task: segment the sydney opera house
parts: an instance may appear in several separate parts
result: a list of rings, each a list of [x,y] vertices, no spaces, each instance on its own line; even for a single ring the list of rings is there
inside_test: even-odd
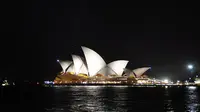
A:
[[[57,61],[60,65],[62,67],[62,71],[58,74],[54,80],[55,85],[56,84],[65,84],[72,83],[79,84],[79,83],[84,84],[93,83],[98,84],[103,84],[116,83],[114,84],[121,83],[119,84],[126,83],[146,83],[151,81],[144,73],[150,69],[150,67],[145,67],[134,69],[135,70],[127,69],[126,67],[129,61],[127,60],[118,60],[108,63],[107,64],[104,60],[98,53],[91,49],[86,47],[82,46],[83,56],[73,55],[72,56],[72,61],[68,60],[64,61],[58,60]]]

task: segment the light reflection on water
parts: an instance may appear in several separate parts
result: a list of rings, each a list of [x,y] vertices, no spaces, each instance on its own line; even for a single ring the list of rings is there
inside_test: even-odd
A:
[[[192,86],[188,86],[186,91],[184,92],[186,92],[185,96],[186,106],[186,110],[191,112],[195,112],[200,111],[200,108],[199,95],[197,88],[198,87]]]
[[[109,92],[108,93],[106,89],[105,91],[105,87],[97,86],[86,86],[82,87],[70,87],[71,91],[77,91],[72,93],[73,101],[70,105],[70,110],[73,111],[105,111],[103,110],[118,111],[123,112],[128,111],[122,108],[119,108],[119,106],[124,104],[123,98],[125,98],[127,97],[123,95],[125,94],[118,92],[122,89],[123,91],[125,87],[118,87],[118,89],[114,88],[109,88]],[[119,94],[114,94],[117,93]],[[110,105],[111,104],[113,105]]]
[[[145,111],[143,112],[152,111],[167,111],[165,112],[183,111],[198,112],[200,108],[199,93],[198,88],[192,87],[179,88],[175,87],[174,88],[170,87],[164,88],[166,87],[158,88],[139,88],[124,86],[116,86],[118,87],[110,86],[109,87],[103,86],[69,86],[71,87],[57,88],[53,88],[55,93],[54,100],[51,108],[46,109],[47,112],[70,112],[68,111],[77,112],[84,111],[88,112],[105,111],[121,112],[134,111]]]
[[[169,112],[174,112],[174,110],[172,104],[172,100],[170,96],[170,92],[168,86],[165,86],[165,90],[164,93],[165,97],[164,104],[164,110],[168,112],[171,111]]]

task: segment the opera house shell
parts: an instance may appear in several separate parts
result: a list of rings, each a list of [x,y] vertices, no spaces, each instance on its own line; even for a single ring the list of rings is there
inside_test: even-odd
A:
[[[150,69],[150,67],[146,67],[140,68],[134,70],[130,70],[126,68],[127,65],[129,61],[125,60],[117,60],[107,64],[106,63],[104,60],[98,53],[91,49],[83,46],[82,45],[83,57],[76,55],[71,55],[72,57],[72,61],[66,60],[68,61],[57,60],[60,65],[62,69],[62,70],[56,77],[54,81],[56,83],[72,83],[77,82],[75,83],[88,82],[108,81],[130,81],[134,82],[138,80],[136,79],[139,78],[143,77],[145,72]]]

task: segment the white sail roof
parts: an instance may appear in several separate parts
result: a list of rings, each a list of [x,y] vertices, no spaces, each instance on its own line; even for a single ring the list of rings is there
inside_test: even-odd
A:
[[[91,75],[91,77],[97,74],[98,71],[106,66],[106,64],[102,57],[97,53],[91,49],[90,49],[86,47],[82,46],[82,48],[84,55],[86,59],[87,66],[89,74],[90,77]]]
[[[139,77],[144,74],[147,70],[151,69],[151,67],[145,67],[141,68],[138,68],[132,71],[135,73],[136,77]]]
[[[76,55],[72,55],[72,57],[74,65],[75,73],[77,74],[81,73],[86,74],[88,74],[88,71],[86,66],[83,60],[80,56]]]
[[[63,70],[64,73],[68,67],[69,67],[72,62],[73,61],[64,61],[58,60],[58,61],[61,66]]]
[[[124,75],[122,76],[134,76],[135,78],[135,76],[132,70],[125,68],[124,71]]]
[[[116,72],[118,76],[122,76],[122,74],[124,70],[124,69],[128,63],[130,61],[124,60],[116,60],[118,61],[114,61],[108,64],[107,66],[109,67]]]
[[[71,65],[67,68],[66,72],[71,72],[75,73],[75,70],[74,63],[70,64]]]
[[[109,67],[107,66],[99,70],[97,74],[101,74],[105,76],[113,75],[117,75],[117,73]]]

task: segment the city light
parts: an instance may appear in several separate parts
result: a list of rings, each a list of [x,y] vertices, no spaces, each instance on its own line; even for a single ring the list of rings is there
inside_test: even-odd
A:
[[[190,70],[194,68],[193,65],[190,64],[186,67]]]
[[[195,90],[196,88],[196,86],[189,86],[188,88],[191,90]]]
[[[166,79],[165,78],[164,83],[169,83],[168,79]]]
[[[200,80],[193,81],[196,83],[194,84],[200,84]]]

